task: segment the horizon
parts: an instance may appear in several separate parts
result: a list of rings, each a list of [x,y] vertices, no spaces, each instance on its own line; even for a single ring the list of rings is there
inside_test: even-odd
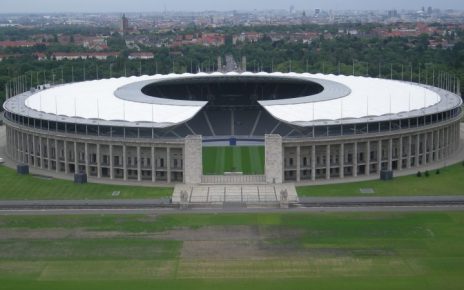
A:
[[[395,9],[398,10],[419,10],[423,7],[429,7],[445,10],[464,10],[464,4],[459,0],[445,0],[441,1],[427,0],[411,0],[406,3],[401,0],[393,0],[386,2],[378,2],[363,0],[341,1],[343,0],[314,0],[310,3],[303,0],[295,0],[285,3],[278,0],[270,0],[265,3],[261,1],[237,0],[233,2],[228,2],[209,0],[199,0],[194,2],[186,0],[175,0],[159,2],[153,2],[149,0],[135,0],[129,3],[122,0],[101,0],[97,1],[85,0],[76,1],[74,0],[67,1],[57,0],[3,0],[1,14],[35,14],[58,13],[120,13],[124,12],[129,13],[157,13],[165,11],[174,12],[207,12],[248,11],[276,11],[278,10],[289,11],[293,6],[295,11],[312,10],[318,8],[323,10],[344,11],[382,11]]]

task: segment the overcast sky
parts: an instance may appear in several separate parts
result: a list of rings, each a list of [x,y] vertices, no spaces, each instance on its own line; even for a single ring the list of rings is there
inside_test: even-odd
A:
[[[297,10],[318,8],[339,10],[346,9],[419,9],[423,6],[430,6],[443,9],[464,9],[464,0],[343,0],[229,0],[0,0],[0,13],[23,12],[21,13],[42,12],[147,12],[163,11],[165,6],[167,10],[174,11],[230,10],[276,9],[289,9],[290,5],[294,5]]]

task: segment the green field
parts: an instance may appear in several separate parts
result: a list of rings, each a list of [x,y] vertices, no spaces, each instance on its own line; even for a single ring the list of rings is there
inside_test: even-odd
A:
[[[209,215],[205,214],[97,216],[0,216],[0,289],[61,289],[122,289],[291,289],[422,289],[462,289],[464,282],[464,212],[419,212],[415,213],[329,213],[217,214]]]
[[[71,181],[54,179],[50,180],[35,176],[29,175],[25,176],[19,175],[13,170],[4,166],[0,166],[0,199],[5,200],[46,199],[44,200],[57,199],[116,199],[142,199],[151,198],[170,197],[172,193],[172,188],[150,187],[91,184],[91,183],[80,185],[75,184]],[[113,191],[119,191],[120,195],[116,197],[112,196]]]
[[[327,196],[396,196],[443,195],[464,195],[464,166],[461,164],[457,164],[441,169],[437,176],[436,171],[429,171],[429,177],[425,177],[424,171],[419,179],[416,175],[408,176],[398,177],[391,181],[385,181],[375,180],[371,181],[313,186],[307,186],[297,187],[298,196],[316,196],[320,197]],[[363,194],[359,191],[363,188],[371,188],[376,192],[373,194]]]
[[[209,175],[223,174],[225,172],[242,172],[249,175],[260,174],[264,174],[264,147],[262,146],[239,147],[233,146],[228,147],[203,147],[203,168],[204,174]]]

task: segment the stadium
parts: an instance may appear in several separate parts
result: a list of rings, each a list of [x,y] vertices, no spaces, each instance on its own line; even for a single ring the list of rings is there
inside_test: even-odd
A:
[[[460,85],[449,86],[445,89],[411,82],[354,76],[286,73],[232,73],[173,74],[98,80],[27,90],[8,99],[4,104],[7,133],[7,152],[11,160],[61,174],[86,173],[90,177],[110,180],[133,181],[160,184],[257,184],[310,183],[325,180],[347,179],[362,176],[378,177],[383,170],[391,172],[423,167],[444,160],[458,149],[462,99],[458,94]]]

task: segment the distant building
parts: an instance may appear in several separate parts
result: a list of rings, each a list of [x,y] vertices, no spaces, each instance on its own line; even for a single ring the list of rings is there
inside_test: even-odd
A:
[[[124,13],[121,20],[121,31],[123,36],[126,36],[128,34],[129,28],[129,20],[125,15]]]
[[[52,58],[58,61],[67,60],[91,59],[104,60],[106,60],[111,57],[117,58],[120,54],[117,52],[91,52],[87,53],[83,52],[71,53],[61,52],[57,52],[53,54]]]
[[[4,48],[11,47],[32,47],[39,44],[40,43],[28,41],[0,41],[0,47]]]
[[[39,61],[44,61],[48,59],[46,54],[44,53],[36,53],[32,55]]]
[[[151,52],[136,52],[129,54],[128,59],[131,60],[145,60],[154,59],[154,54]]]

